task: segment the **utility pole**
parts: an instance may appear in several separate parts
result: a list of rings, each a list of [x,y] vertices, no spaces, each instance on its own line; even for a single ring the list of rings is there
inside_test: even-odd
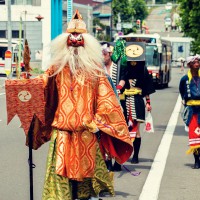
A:
[[[113,20],[114,16],[113,18],[112,4],[113,1],[111,1],[111,12],[110,25],[110,41],[112,41],[112,32],[113,30],[112,31],[113,27]]]
[[[24,14],[25,14],[24,25],[24,42],[23,43],[25,47],[25,40],[27,39],[26,36],[26,19],[27,11],[25,9]]]
[[[8,75],[9,75],[11,71],[12,73],[12,37],[11,22],[11,0],[7,0],[7,34],[8,46],[7,51],[11,53],[10,64],[8,61],[7,65],[5,61],[5,70],[9,71],[8,72],[7,76]]]
[[[21,45],[22,33],[22,18],[20,15],[20,19],[19,32],[19,43],[18,58],[18,71],[16,68],[17,75],[18,80],[20,78],[21,68],[21,57],[22,49]]]
[[[7,32],[8,46],[8,50],[12,52],[11,43],[12,36],[11,33],[11,0],[7,0],[7,19],[8,17],[7,26]]]

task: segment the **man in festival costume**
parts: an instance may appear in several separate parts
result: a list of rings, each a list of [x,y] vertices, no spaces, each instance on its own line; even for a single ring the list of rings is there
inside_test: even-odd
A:
[[[112,58],[116,63],[120,59],[121,70],[122,78],[121,78],[124,82],[121,81],[121,87],[118,87],[118,91],[125,96],[126,103],[127,117],[130,135],[131,139],[133,142],[134,150],[134,154],[131,160],[131,163],[139,163],[138,155],[139,153],[141,143],[140,124],[145,122],[145,108],[147,111],[151,111],[150,94],[154,93],[155,91],[152,80],[149,74],[144,61],[131,61],[127,60],[126,51],[126,41],[120,38],[116,43],[112,57]],[[146,97],[146,106],[143,99],[143,98]],[[125,91],[122,89],[125,88]]]
[[[36,119],[33,130],[34,138],[33,145],[35,150],[51,137],[50,146],[47,161],[47,169],[42,199],[62,200],[98,198],[98,194],[105,189],[112,195],[114,195],[113,183],[107,170],[103,156],[108,151],[119,164],[124,163],[130,156],[132,152],[132,146],[126,122],[119,102],[105,74],[103,67],[102,49],[99,43],[94,37],[87,33],[86,26],[80,14],[77,10],[72,19],[68,25],[67,31],[56,38],[52,43],[50,51],[51,57],[50,64],[45,74],[41,76],[44,80],[45,93],[46,99],[46,125],[40,128]]]
[[[125,78],[124,77],[120,77],[120,70],[116,63],[113,62],[111,58],[112,54],[112,51],[109,43],[107,42],[103,42],[101,43],[102,47],[102,51],[104,59],[104,67],[107,75],[111,78],[113,84],[114,84],[113,88],[115,92],[116,89],[115,88],[119,89],[117,90],[118,92],[120,88],[121,90],[120,94],[121,93],[123,93],[124,89],[124,82]],[[121,171],[121,165],[115,161],[114,164],[114,166],[112,166],[112,158],[109,157],[109,154],[106,161],[106,163],[108,170],[115,171]],[[125,116],[127,116],[126,106],[125,101],[125,99],[120,98],[120,103],[121,105]],[[119,91],[117,94],[118,95]]]
[[[193,168],[194,169],[199,169],[200,167],[200,162],[199,158],[200,152],[200,69],[199,71],[200,65],[200,56],[198,55],[194,55],[196,56],[191,56],[186,59],[187,65],[189,68],[188,73],[181,78],[179,86],[179,91],[182,98],[183,105],[186,107],[188,115],[185,123],[189,128],[189,145],[190,147],[187,153],[193,153],[195,161]]]
[[[134,154],[130,162],[136,164],[140,162],[139,161],[138,157],[140,149],[141,144],[140,123],[144,123],[145,121],[145,108],[149,113],[152,109],[150,102],[150,94],[154,93],[155,91],[151,77],[150,77],[144,61],[128,61],[127,64],[128,76],[128,80],[130,85],[130,89],[125,90],[124,94],[127,96],[126,99],[126,104],[128,112],[129,123],[129,127],[132,127],[132,131],[135,136],[133,144],[134,148]],[[147,99],[146,100],[146,104],[145,105],[144,100],[143,98]]]

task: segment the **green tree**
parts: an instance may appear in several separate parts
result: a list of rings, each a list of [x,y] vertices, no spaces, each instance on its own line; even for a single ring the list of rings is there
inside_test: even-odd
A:
[[[200,11],[199,13],[200,7],[200,1],[198,0],[179,0],[180,6],[179,8],[181,20],[181,26],[182,30],[184,33],[184,35],[190,37],[194,39],[194,42],[192,42],[192,52],[200,54],[200,25],[199,21],[200,17]]]
[[[139,19],[143,21],[148,15],[148,10],[146,4],[144,0],[131,0],[130,3],[131,6],[133,10],[135,10],[134,18],[135,20]]]
[[[93,30],[94,28],[93,33],[97,26],[98,27],[102,28],[102,30],[105,30],[106,26],[105,25],[101,23],[99,18],[94,18],[93,21]]]
[[[137,19],[144,20],[148,15],[148,11],[145,2],[145,0],[113,0],[112,2],[113,20],[115,27],[118,21],[118,16],[120,13],[121,21],[122,23],[126,22],[135,24],[135,22]],[[131,32],[136,32],[136,27],[131,28],[133,29],[123,29],[124,34],[127,34]]]
[[[112,3],[112,9],[113,19],[112,19],[114,23],[114,25],[116,25],[118,21],[118,15],[120,15],[121,21],[124,22],[130,22],[132,18],[132,17],[135,13],[135,11],[130,5],[130,1],[126,0],[113,0]]]
[[[107,37],[103,32],[106,28],[106,26],[105,25],[101,23],[99,18],[94,18],[93,21],[93,32],[99,41],[100,40],[108,40],[109,42],[110,38]],[[95,29],[100,28],[98,31]]]

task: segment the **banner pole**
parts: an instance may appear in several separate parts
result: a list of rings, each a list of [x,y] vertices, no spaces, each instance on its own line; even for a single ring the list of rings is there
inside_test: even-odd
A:
[[[30,200],[33,200],[33,168],[35,168],[35,164],[33,164],[32,154],[33,142],[32,132],[33,128],[33,123],[35,115],[34,117],[33,115],[33,119],[32,121],[28,132],[29,144],[29,157],[28,161],[29,165],[29,172],[30,188]]]

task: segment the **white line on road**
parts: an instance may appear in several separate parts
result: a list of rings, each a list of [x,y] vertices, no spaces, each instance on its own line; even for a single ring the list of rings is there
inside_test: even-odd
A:
[[[158,198],[159,191],[161,182],[165,167],[167,158],[169,151],[171,143],[175,129],[180,112],[181,106],[181,99],[180,94],[178,98],[178,99],[169,121],[167,127],[163,136],[160,144],[149,173],[140,195],[139,200],[157,200]]]

